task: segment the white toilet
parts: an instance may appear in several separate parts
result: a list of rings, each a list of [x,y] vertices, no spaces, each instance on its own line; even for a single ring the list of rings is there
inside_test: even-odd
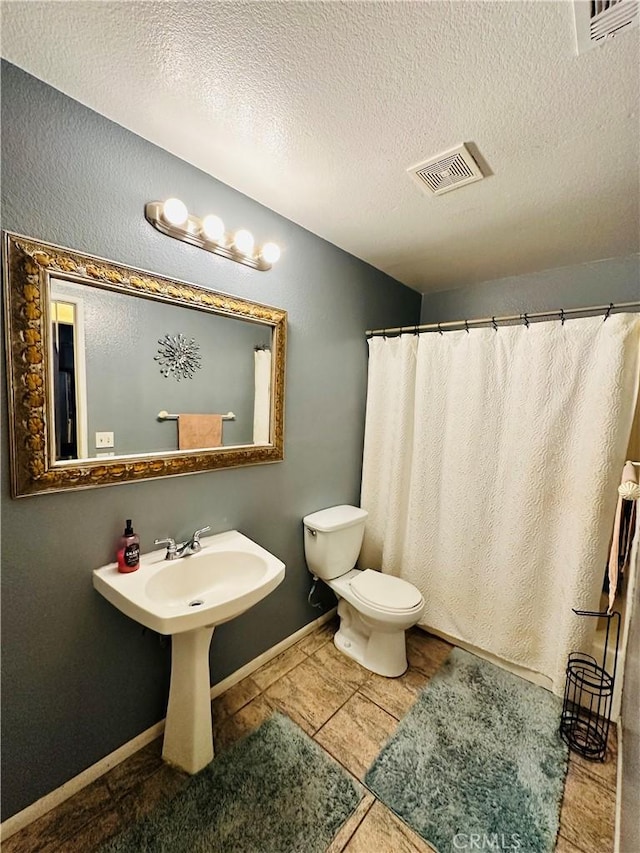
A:
[[[304,516],[304,541],[307,564],[311,573],[329,585],[339,598],[338,613],[341,625],[333,640],[337,648],[369,670],[386,677],[397,677],[407,669],[405,631],[417,623],[424,612],[425,602],[419,590],[407,581],[369,569],[363,570],[354,569],[362,545],[367,511],[356,507],[341,504]]]

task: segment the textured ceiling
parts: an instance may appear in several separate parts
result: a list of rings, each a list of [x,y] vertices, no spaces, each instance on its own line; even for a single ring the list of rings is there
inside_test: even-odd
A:
[[[85,104],[416,289],[440,290],[512,275],[635,252],[639,247],[639,30],[580,56],[575,55],[571,2],[351,2],[28,2],[3,2],[2,54],[9,60]],[[475,143],[493,173],[488,179],[436,198],[423,195],[404,170],[463,141]]]

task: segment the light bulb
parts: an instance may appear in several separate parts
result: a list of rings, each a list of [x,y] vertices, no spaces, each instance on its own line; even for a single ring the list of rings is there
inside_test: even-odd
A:
[[[281,252],[279,246],[271,241],[262,246],[260,253],[261,258],[267,263],[271,264],[275,263],[279,260]]]
[[[169,198],[164,203],[162,209],[162,217],[170,224],[177,227],[186,224],[188,217],[188,211],[186,205],[180,200],[176,198]]]
[[[233,240],[234,246],[238,252],[244,255],[249,255],[252,253],[254,246],[254,239],[252,234],[248,230],[242,229],[235,233]]]
[[[224,224],[220,217],[213,215],[208,215],[202,220],[201,227],[201,232],[205,239],[212,241],[219,244],[224,236],[225,230]]]

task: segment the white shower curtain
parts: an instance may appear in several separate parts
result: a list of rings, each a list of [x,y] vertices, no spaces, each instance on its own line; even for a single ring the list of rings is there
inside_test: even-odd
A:
[[[550,678],[555,692],[562,692],[567,653],[588,644],[594,621],[573,616],[570,608],[595,609],[598,605],[619,481],[638,389],[640,318],[632,314],[614,314],[605,321],[600,317],[486,329],[371,339],[361,505],[370,512],[360,562],[404,578],[420,587],[427,604],[421,624]]]

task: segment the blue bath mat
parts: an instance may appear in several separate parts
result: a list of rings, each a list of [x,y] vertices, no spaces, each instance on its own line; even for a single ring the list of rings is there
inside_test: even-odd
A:
[[[338,830],[356,807],[363,795],[363,789],[311,739],[286,717],[276,713],[258,729],[213,760],[205,769],[191,779],[176,797],[100,847],[100,853],[255,853],[324,853]]]
[[[469,849],[494,850],[519,850],[523,853],[552,853],[555,847],[568,753],[558,731],[562,701],[547,691],[457,648],[453,650],[367,772],[364,783],[392,810],[441,853]]]

